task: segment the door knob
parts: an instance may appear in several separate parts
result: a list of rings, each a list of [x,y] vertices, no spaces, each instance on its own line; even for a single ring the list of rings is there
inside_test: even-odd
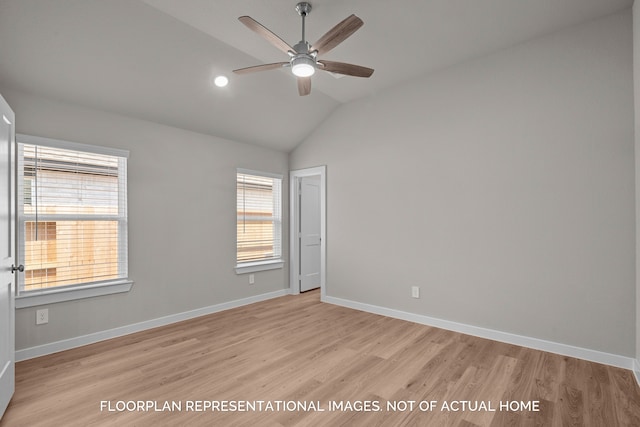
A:
[[[15,273],[17,271],[23,272],[24,270],[24,265],[20,264],[22,265],[17,266],[17,267],[14,265],[11,266],[11,273]]]

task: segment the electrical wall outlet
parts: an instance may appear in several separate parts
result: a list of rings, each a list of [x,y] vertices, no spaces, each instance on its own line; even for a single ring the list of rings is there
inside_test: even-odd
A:
[[[417,286],[412,286],[412,290],[411,288],[412,293],[412,297],[415,298],[420,298],[420,288]]]
[[[47,324],[49,320],[49,314],[48,309],[41,309],[36,311],[36,324],[39,325],[43,324]]]
[[[250,274],[249,277],[249,284],[252,285],[255,283],[255,278],[254,274]]]

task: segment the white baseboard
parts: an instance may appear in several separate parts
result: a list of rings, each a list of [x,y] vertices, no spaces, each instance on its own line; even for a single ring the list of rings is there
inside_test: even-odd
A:
[[[146,321],[86,335],[19,350],[15,351],[15,358],[16,362],[50,354],[86,345],[113,338],[186,320],[266,300],[282,296],[288,294],[288,289],[284,289],[263,294],[192,310]]]
[[[640,386],[640,361],[636,359],[539,339],[479,327],[373,305],[329,296],[324,296],[323,302],[329,303],[376,314],[449,330],[488,339],[582,359],[631,370]],[[21,361],[58,352],[129,334],[239,307],[289,294],[289,288],[193,310],[77,337],[15,351],[15,361]]]
[[[329,303],[367,312],[449,330],[492,340],[563,355],[622,368],[633,370],[640,385],[640,366],[636,359],[555,342],[484,328],[402,311],[339,298],[327,296],[322,301]]]

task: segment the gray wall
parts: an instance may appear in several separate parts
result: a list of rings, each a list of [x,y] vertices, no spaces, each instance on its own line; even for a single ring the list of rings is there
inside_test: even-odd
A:
[[[633,84],[632,65],[632,19],[630,10],[522,44],[424,77],[340,108],[290,155],[291,170],[326,163],[328,180],[327,295],[625,356],[635,356],[635,245]],[[421,286],[421,299],[411,299],[410,286]]]
[[[61,103],[2,88],[2,93],[15,111],[17,132],[21,133],[131,150],[128,168],[129,200],[129,275],[135,282],[132,292],[49,305],[49,324],[35,326],[35,307],[16,310],[16,350],[88,334],[282,289],[288,288],[288,268],[256,273],[256,283],[250,286],[246,275],[235,275],[235,169],[239,167],[284,174],[283,192],[287,195],[288,154],[190,132],[166,126]],[[285,214],[284,241],[288,241],[286,214],[288,210],[285,197],[283,209]]]

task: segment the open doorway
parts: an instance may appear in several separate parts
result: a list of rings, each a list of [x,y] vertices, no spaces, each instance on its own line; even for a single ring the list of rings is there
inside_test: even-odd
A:
[[[290,293],[295,294],[319,288],[321,300],[325,298],[326,272],[326,166],[290,171]]]

